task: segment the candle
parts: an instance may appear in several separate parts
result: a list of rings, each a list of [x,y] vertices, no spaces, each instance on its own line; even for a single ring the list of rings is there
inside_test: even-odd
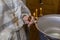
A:
[[[43,16],[42,12],[42,8],[40,8],[40,16]]]
[[[34,11],[33,16],[36,17],[36,13]]]
[[[37,13],[38,15],[38,9],[36,9],[36,17],[38,17]]]

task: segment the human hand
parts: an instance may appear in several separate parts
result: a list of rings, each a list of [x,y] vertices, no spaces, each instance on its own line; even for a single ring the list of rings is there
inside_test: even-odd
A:
[[[29,27],[33,22],[34,24],[34,17],[32,16],[24,16],[23,19],[26,25],[27,23],[28,25]]]

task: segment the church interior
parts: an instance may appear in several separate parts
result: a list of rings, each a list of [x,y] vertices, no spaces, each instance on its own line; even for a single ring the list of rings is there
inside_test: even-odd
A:
[[[50,14],[60,14],[60,0],[26,0],[26,4],[29,9],[30,9],[31,13],[34,17],[39,17]],[[36,26],[31,26],[30,29],[30,40],[39,40],[40,39],[39,34],[39,30],[37,30]]]
[[[0,40],[60,40],[60,0],[0,0]]]

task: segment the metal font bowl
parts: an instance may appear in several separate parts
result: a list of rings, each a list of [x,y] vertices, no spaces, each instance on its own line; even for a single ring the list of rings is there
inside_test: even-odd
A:
[[[39,18],[37,24],[37,29],[41,32],[47,35],[48,36],[55,38],[60,39],[60,15],[58,14],[53,14],[51,15],[46,15],[42,17]]]

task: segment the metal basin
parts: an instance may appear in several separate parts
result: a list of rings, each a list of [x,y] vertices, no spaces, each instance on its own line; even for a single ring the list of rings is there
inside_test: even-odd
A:
[[[52,14],[50,15],[46,15],[42,17],[39,18],[37,24],[37,29],[41,32],[47,35],[48,36],[55,38],[60,39],[60,15],[58,14]]]

